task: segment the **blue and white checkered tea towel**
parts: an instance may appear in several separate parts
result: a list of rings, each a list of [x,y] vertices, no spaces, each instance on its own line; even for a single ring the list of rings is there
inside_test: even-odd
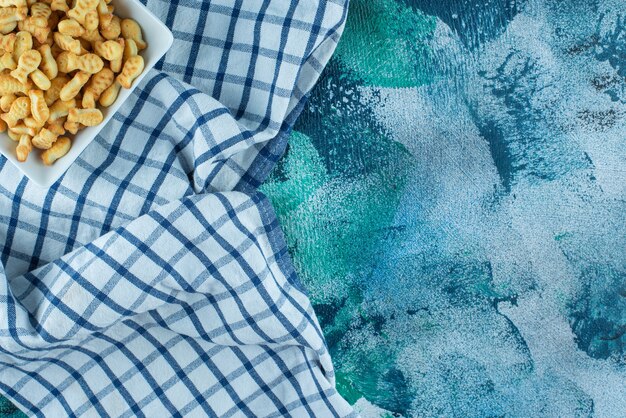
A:
[[[2,157],[0,165],[0,391],[34,416],[118,416],[122,417],[209,416],[347,416],[355,413],[334,388],[333,366],[312,307],[291,266],[277,221],[266,198],[254,191],[286,147],[286,137],[305,98],[332,53],[343,28],[347,6],[343,0],[235,0],[147,0],[147,6],[173,30],[176,40],[173,48],[60,181],[49,190],[40,190]]]

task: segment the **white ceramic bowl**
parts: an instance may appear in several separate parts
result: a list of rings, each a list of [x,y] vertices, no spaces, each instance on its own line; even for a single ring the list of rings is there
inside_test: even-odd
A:
[[[50,166],[45,166],[42,161],[37,150],[33,150],[26,162],[22,163],[17,161],[15,153],[16,143],[8,137],[7,133],[0,133],[0,152],[33,182],[43,187],[49,187],[61,177],[84,150],[93,140],[131,94],[134,89],[148,72],[165,54],[173,44],[173,36],[170,30],[142,4],[137,0],[113,0],[112,4],[115,6],[115,13],[122,18],[131,18],[137,21],[142,29],[144,38],[148,44],[148,48],[140,52],[145,61],[145,70],[135,81],[130,89],[121,89],[118,97],[114,104],[108,108],[102,109],[104,116],[104,122],[94,127],[88,127],[80,131],[74,136],[70,136],[72,140],[72,146],[68,154]]]

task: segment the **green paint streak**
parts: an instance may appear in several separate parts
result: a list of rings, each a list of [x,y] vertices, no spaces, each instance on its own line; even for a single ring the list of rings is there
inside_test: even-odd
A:
[[[368,85],[383,87],[412,87],[430,83],[432,76],[426,70],[431,51],[426,42],[432,35],[436,26],[436,19],[404,5],[392,0],[352,0],[345,29],[336,52],[338,57]]]
[[[330,303],[334,300],[348,296],[348,290],[355,286],[357,277],[367,276],[374,267],[371,260],[375,259],[375,251],[388,230],[405,180],[404,175],[409,162],[401,163],[408,158],[401,147],[395,147],[389,156],[399,163],[397,169],[391,172],[382,168],[361,177],[348,179],[340,175],[331,177],[308,137],[295,132],[290,143],[290,148],[282,167],[284,179],[273,176],[260,188],[272,201],[285,232],[295,265],[304,283],[309,289],[314,304]],[[351,312],[361,302],[361,295],[357,292],[344,307],[350,307]],[[340,313],[336,319],[343,322]]]
[[[572,236],[573,235],[569,232],[563,232],[558,234],[554,236],[555,241],[559,242],[566,238],[568,238]]]
[[[359,327],[354,328],[351,333],[353,339],[349,339],[344,342],[339,353],[334,353],[334,360],[337,365],[337,374],[342,377],[338,382],[338,390],[352,402],[364,397],[373,404],[394,413],[407,414],[412,402],[414,395],[401,371],[396,368],[397,353],[398,347],[390,344],[385,340],[380,338],[373,330],[372,324],[361,323]]]
[[[336,387],[339,392],[350,404],[354,405],[363,395],[355,386],[351,380],[349,375],[341,372],[336,372]]]
[[[3,418],[26,418],[26,415],[20,411],[14,406],[4,397],[0,396],[0,416]]]
[[[321,158],[307,137],[295,131],[291,136],[289,144],[289,154],[290,158],[286,158],[281,161],[281,169],[287,181],[276,181],[275,176],[262,186],[261,190],[271,198],[273,202],[279,203],[275,208],[279,217],[285,216],[305,201],[318,189],[329,180]]]

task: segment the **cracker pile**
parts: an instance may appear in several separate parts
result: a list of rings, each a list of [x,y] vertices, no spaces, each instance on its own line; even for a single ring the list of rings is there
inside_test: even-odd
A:
[[[0,0],[0,132],[7,131],[10,138],[17,142],[16,155],[20,162],[26,161],[33,147],[43,150],[41,157],[45,165],[50,165],[68,153],[71,146],[70,134],[74,135],[84,127],[99,125],[103,120],[102,107],[112,106],[122,88],[130,88],[133,82],[144,70],[144,59],[138,53],[147,47],[139,24],[131,19],[122,19],[115,15],[111,0]]]

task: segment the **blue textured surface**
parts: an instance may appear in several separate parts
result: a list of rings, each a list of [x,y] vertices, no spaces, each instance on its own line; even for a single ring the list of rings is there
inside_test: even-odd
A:
[[[295,129],[287,155],[264,188],[277,208],[298,270],[311,295],[337,367],[339,390],[367,416],[383,416],[392,412],[405,416],[577,416],[626,417],[626,10],[623,1],[519,1],[353,0],[342,40]]]

